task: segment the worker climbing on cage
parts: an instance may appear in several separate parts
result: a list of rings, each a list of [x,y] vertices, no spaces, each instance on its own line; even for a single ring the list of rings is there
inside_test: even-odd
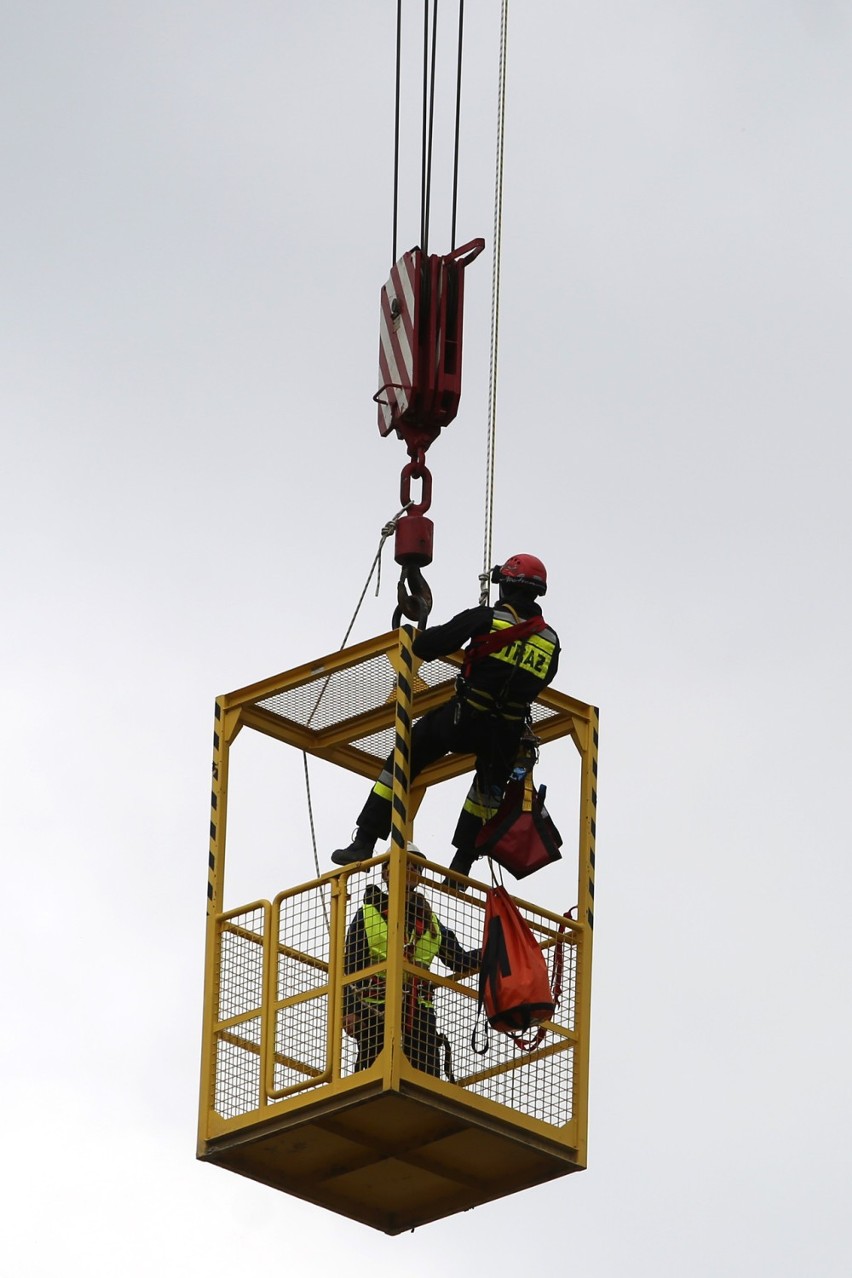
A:
[[[419,632],[413,643],[414,655],[426,661],[451,654],[467,643],[465,658],[453,698],[422,716],[414,725],[411,736],[410,780],[427,766],[448,753],[474,753],[477,771],[451,839],[456,850],[449,869],[468,876],[477,854],[474,841],[484,822],[496,813],[504,789],[514,765],[533,701],[556,675],[560,648],[556,632],[546,623],[536,599],[547,591],[547,574],[543,562],[533,555],[517,554],[492,570],[491,581],[500,586],[497,606],[482,605],[461,612],[444,624]],[[332,853],[333,863],[345,866],[373,856],[376,841],[390,832],[393,775],[391,754],[359,816],[351,844]]]
[[[423,894],[415,890],[421,878],[421,863],[426,859],[414,843],[407,843],[404,935],[405,955],[409,962],[428,971],[436,958],[456,976],[464,976],[478,969],[481,961],[481,949],[465,950],[454,933],[440,922]],[[378,973],[344,987],[343,1030],[358,1042],[357,1071],[370,1068],[383,1046],[386,996],[385,973]],[[433,984],[425,977],[406,978],[403,994],[402,1024],[404,1053],[415,1067],[438,1078],[442,1041],[433,1004]],[[388,959],[388,894],[383,888],[371,883],[347,931],[344,955],[344,970],[347,975]],[[389,865],[382,866],[382,879],[387,885]]]

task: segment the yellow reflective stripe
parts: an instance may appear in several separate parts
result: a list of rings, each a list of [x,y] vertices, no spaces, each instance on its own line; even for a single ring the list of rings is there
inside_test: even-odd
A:
[[[555,644],[534,634],[507,647],[490,654],[492,658],[514,665],[517,663],[519,669],[542,679],[547,676],[555,649]],[[524,654],[518,662],[519,645],[524,645]]]
[[[374,906],[365,904],[362,908],[363,917],[371,962],[378,962],[387,959],[387,925],[380,912]],[[379,993],[375,985],[384,985],[385,973],[381,972],[370,978],[370,984],[367,988],[377,990],[372,996],[366,992],[359,992],[359,996],[364,1003],[376,1006],[383,1006],[385,1001],[384,992]]]
[[[485,713],[495,713],[495,700],[489,694],[478,693],[467,693],[466,704],[475,711]],[[498,713],[501,719],[509,721],[524,720],[526,711],[526,703],[515,702],[501,707]],[[509,706],[520,712],[518,713],[510,713]],[[484,698],[477,701],[477,697]]]
[[[366,904],[362,907],[362,911],[370,956],[373,963],[386,959],[388,934],[387,924],[380,911],[373,905]]]
[[[371,961],[376,964],[387,959],[388,933],[387,922],[381,912],[373,905],[363,905],[362,910]],[[434,918],[435,932],[424,931],[415,944],[411,959],[414,964],[428,970],[439,952],[442,941],[442,931],[438,920]],[[384,995],[376,995],[372,997],[366,993],[359,993],[360,1001],[374,1005],[383,1005],[385,1001]],[[384,981],[385,973],[380,971],[371,981]],[[419,998],[424,1006],[432,1006],[425,999]]]
[[[495,814],[499,805],[495,802],[490,804],[486,802],[479,803],[471,798],[467,798],[463,805],[463,811],[467,812],[485,821]]]
[[[543,637],[542,633],[534,632],[522,640],[516,640],[510,645],[489,654],[492,658],[514,665],[518,660],[519,645],[523,645],[526,649],[519,664],[519,668],[542,679],[547,676],[555,649],[555,643]],[[504,619],[494,616],[491,629],[492,633],[513,627],[518,623],[513,619]]]
[[[373,789],[373,793],[383,799],[392,800],[392,787],[385,785],[381,781],[377,781],[374,785]]]
[[[433,960],[437,955],[440,949],[442,938],[441,927],[435,919],[436,930],[434,934],[425,930],[416,943],[412,957],[412,961],[419,966],[429,969]]]

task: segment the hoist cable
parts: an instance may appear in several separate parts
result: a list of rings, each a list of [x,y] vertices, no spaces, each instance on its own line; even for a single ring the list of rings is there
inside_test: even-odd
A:
[[[456,228],[459,152],[462,66],[464,8],[464,0],[459,0],[458,50],[457,65],[456,100],[452,200],[451,235],[451,251],[455,251],[456,243]]]
[[[427,100],[429,30],[428,13],[428,0],[424,0],[423,70],[422,79],[422,109],[421,154],[421,228],[420,245],[425,255],[427,249],[425,241],[426,235],[426,174],[427,152]]]
[[[486,492],[485,505],[482,603],[488,603],[488,573],[491,566],[494,492],[498,345],[503,186],[503,149],[505,118],[506,54],[507,39],[508,0],[502,0],[499,66],[494,220],[494,242],[492,268],[491,338],[490,356],[486,469]]]
[[[434,0],[433,9],[430,80],[429,93],[428,128],[428,147],[426,173],[426,192],[424,222],[424,233],[422,246],[424,255],[428,252],[429,223],[430,219],[431,190],[435,89],[437,38],[437,14],[438,0]]]
[[[401,94],[401,34],[402,0],[397,0],[396,57],[395,102],[394,149],[393,184],[393,229],[391,265],[396,264],[397,258],[399,171],[400,100]]]

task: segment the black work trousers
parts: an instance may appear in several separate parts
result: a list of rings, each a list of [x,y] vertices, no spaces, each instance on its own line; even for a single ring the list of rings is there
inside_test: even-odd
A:
[[[404,1008],[403,1023],[403,1051],[414,1067],[436,1077],[440,1076],[439,1059],[439,1040],[436,1016],[433,1007],[417,1003],[408,1013]],[[364,1005],[358,1016],[354,1034],[358,1047],[358,1056],[354,1070],[359,1071],[369,1068],[373,1064],[384,1045],[384,1005]]]
[[[473,710],[463,702],[454,699],[428,712],[414,724],[411,736],[411,782],[428,765],[449,753],[473,753],[476,757],[477,783],[482,790],[503,790],[514,765],[524,725],[522,720],[510,720]],[[391,802],[387,795],[373,789],[357,820],[358,828],[374,838],[387,838],[391,827]],[[464,809],[460,815],[452,841],[457,849],[473,850],[475,839],[482,826],[482,818]],[[386,791],[392,788],[393,754],[390,754],[377,785]]]

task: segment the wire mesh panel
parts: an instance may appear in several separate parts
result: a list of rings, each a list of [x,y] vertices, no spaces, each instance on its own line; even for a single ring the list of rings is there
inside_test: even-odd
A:
[[[387,862],[365,873],[349,876],[343,965],[344,977],[343,1003],[345,1032],[354,1040],[356,1050],[351,1069],[356,1072],[370,1068],[385,1045],[387,1023],[393,1019],[405,1057],[416,1068],[434,1077],[451,1076],[451,1063],[447,1057],[448,1039],[438,1028],[435,1009],[436,990],[432,972],[454,972],[460,979],[472,981],[479,959],[479,941],[474,929],[459,937],[447,929],[424,889],[431,873],[426,871],[419,885],[406,894],[402,933],[403,958],[413,965],[404,975],[395,997],[388,991],[383,963],[389,952],[389,900],[385,877],[389,867]],[[371,968],[363,978],[357,974]]]
[[[387,654],[378,654],[363,660],[348,668],[324,673],[296,687],[281,690],[256,702],[258,707],[280,719],[308,728],[315,733],[360,719],[381,707],[390,705],[395,695],[396,675]],[[443,659],[436,659],[418,666],[413,682],[415,720],[420,717],[417,704],[418,696],[443,690],[449,698],[454,688],[459,666]],[[392,722],[385,727],[362,736],[353,733],[351,744],[359,751],[383,761],[393,747],[394,731]],[[540,723],[552,718],[556,712],[546,704],[535,703],[532,709],[533,722]]]
[[[328,1051],[329,1029],[329,997],[331,938],[331,884],[321,881],[282,895],[276,899],[272,917],[277,920],[276,994],[274,1012],[274,1058],[269,1096],[279,1097],[310,1088],[328,1080],[331,1066]]]
[[[447,888],[441,875],[427,868],[406,902],[406,956],[414,967],[406,972],[399,996],[400,1036],[404,1053],[414,1068],[453,1083],[471,1093],[557,1128],[566,1125],[574,1116],[574,1058],[577,967],[575,937],[552,917],[528,908],[521,910],[547,959],[554,985],[561,990],[557,1007],[549,1026],[521,1036],[533,1050],[526,1050],[507,1035],[491,1030],[478,1010],[478,967],[484,920],[485,892],[474,888],[463,894]],[[345,986],[344,1007],[353,1016],[350,1031],[357,1048],[352,1070],[369,1068],[384,1044],[385,998],[384,973],[373,974]],[[387,911],[387,898],[379,867],[362,876],[351,876],[347,914],[347,939],[344,961],[345,972],[353,973],[377,960],[365,947],[363,919],[365,910]],[[414,973],[418,965],[416,933],[424,917],[437,927],[428,976]],[[418,963],[424,967],[431,949],[427,946]],[[354,938],[361,937],[360,951]]]
[[[261,1026],[260,1017],[241,1025],[239,1034],[226,1031],[217,1034],[216,1053],[215,1111],[223,1118],[232,1118],[255,1110],[260,1102],[261,1082],[260,1034]]]
[[[559,994],[556,1010],[546,1028],[534,1028],[519,1036],[522,1046],[507,1034],[492,1030],[478,1007],[478,976],[463,977],[452,985],[436,983],[434,1002],[438,1033],[447,1039],[446,1054],[454,1082],[465,1090],[554,1127],[562,1127],[574,1117],[574,1058],[577,979],[577,952],[574,935],[549,915],[521,906],[522,915],[541,946],[548,964],[552,986]],[[422,883],[444,930],[457,939],[464,950],[480,946],[484,922],[485,892],[473,888],[462,894],[449,889],[430,871]]]
[[[387,946],[387,892],[381,864],[347,878],[343,951],[334,967],[332,939],[332,884],[324,879],[279,896],[271,909],[261,904],[232,913],[222,920],[219,943],[218,1021],[215,1030],[214,1108],[223,1119],[247,1114],[275,1100],[321,1087],[332,1080],[337,1053],[341,1078],[372,1067],[385,1045],[387,998],[380,935]],[[574,934],[551,915],[523,906],[522,913],[545,954],[560,999],[548,1027],[521,1035],[524,1045],[490,1028],[478,1006],[478,973],[486,894],[476,887],[462,894],[445,885],[441,874],[427,867],[406,898],[405,959],[408,965],[397,997],[401,1047],[413,1068],[550,1126],[560,1128],[574,1117],[574,1068],[577,950]],[[264,940],[274,936],[272,1004],[264,1001]],[[331,1041],[333,999],[340,1000],[340,1043]],[[264,1049],[264,1014],[270,1026],[271,1047]],[[271,1051],[270,1069],[263,1070],[263,1050]]]
[[[395,672],[386,654],[379,654],[362,661],[353,667],[319,674],[316,678],[297,687],[286,689],[257,702],[260,708],[285,719],[321,731],[326,727],[338,725],[386,704],[394,696]]]
[[[507,1034],[491,1030],[470,1006],[460,1007],[456,1004],[453,1009],[456,1014],[459,1046],[456,1056],[456,1073],[459,1084],[472,1093],[555,1127],[561,1127],[573,1119],[574,1044],[560,1034],[560,1013],[558,1009],[539,1044],[535,1028],[517,1036],[533,1050],[528,1051]],[[485,1052],[479,1056],[472,1046],[474,1041]]]
[[[275,1014],[275,1055],[271,1096],[278,1097],[291,1094],[294,1089],[304,1090],[328,1081],[328,996],[324,993],[306,1002],[278,1008]]]
[[[231,1118],[254,1110],[261,1102],[261,1039],[264,992],[264,945],[267,926],[268,907],[257,903],[227,915],[220,922],[218,941],[218,1016],[214,1031],[214,1066],[213,1103],[215,1111],[223,1118]]]
[[[341,1060],[341,1073],[345,1075],[363,1071],[373,1064],[384,1047],[385,1033],[384,1001],[385,997],[384,975],[379,973],[349,982],[345,977],[357,974],[373,962],[364,922],[364,909],[371,902],[378,904],[380,912],[385,890],[381,866],[376,866],[361,874],[348,876],[345,909],[345,937],[342,967],[343,983],[342,991],[344,1038]]]

